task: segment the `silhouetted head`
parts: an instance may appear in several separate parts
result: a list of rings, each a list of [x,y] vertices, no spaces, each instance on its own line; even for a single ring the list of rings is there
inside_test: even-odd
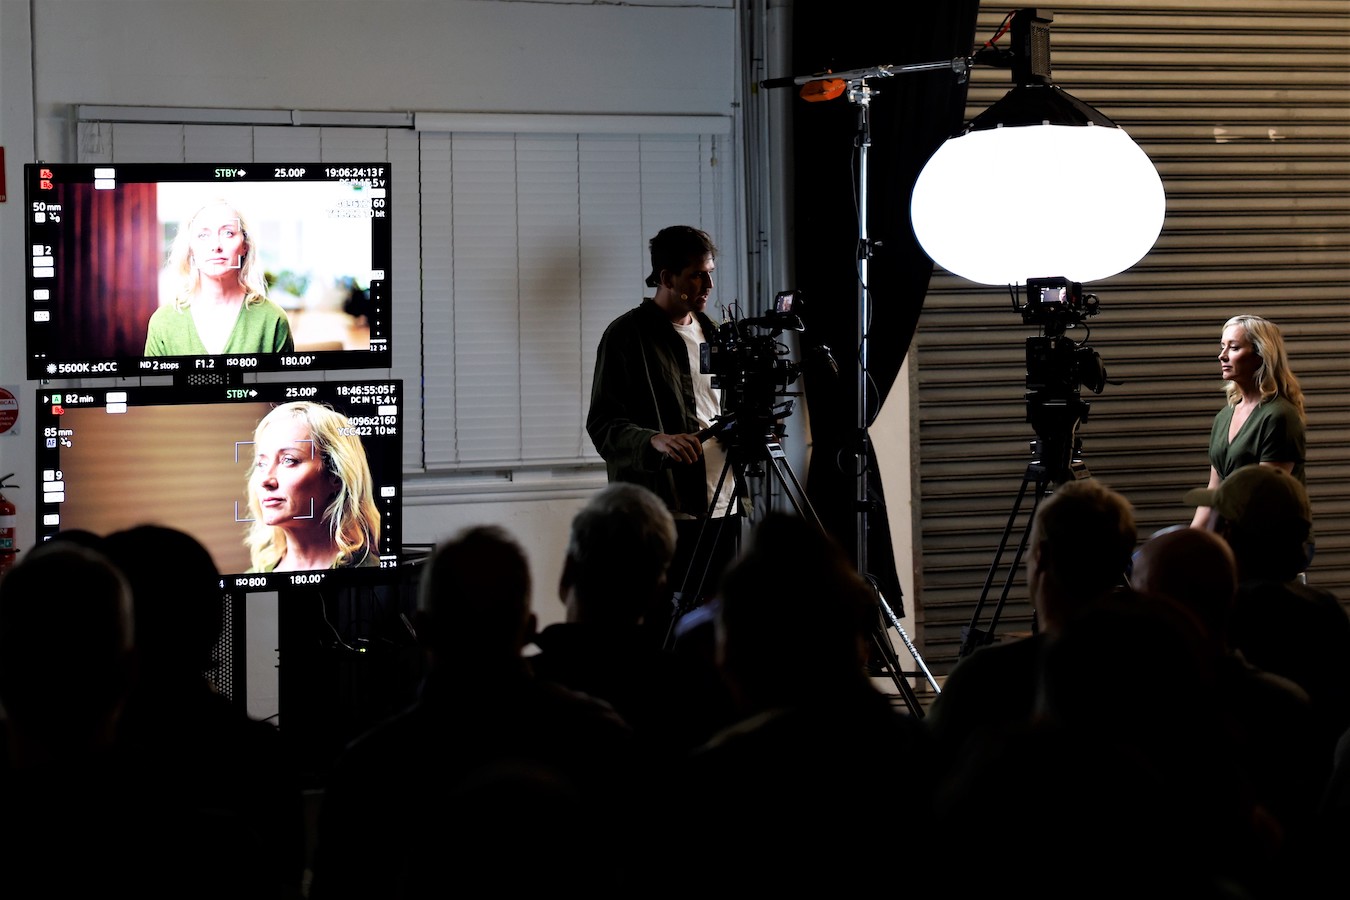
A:
[[[1052,632],[1083,605],[1122,585],[1137,539],[1133,508],[1124,497],[1096,479],[1086,478],[1062,484],[1040,504],[1034,515],[1028,541],[1028,585],[1042,627]]]
[[[104,539],[104,552],[126,577],[132,592],[135,615],[135,642],[144,670],[165,668],[200,674],[212,665],[212,654],[223,628],[225,595],[220,583],[220,573],[208,550],[193,537],[175,528],[145,524],[111,534]]]
[[[518,660],[523,646],[533,636],[534,617],[530,611],[531,581],[527,559],[520,545],[502,528],[495,526],[476,526],[439,545],[426,563],[420,580],[417,631],[420,643],[431,654],[433,665],[475,661],[499,663]]]
[[[133,679],[133,612],[130,588],[122,575],[102,553],[73,542],[62,541],[40,545],[28,551],[0,580],[0,699],[15,729],[51,750],[87,745],[112,728]]]
[[[78,528],[76,529],[61,529],[51,536],[47,543],[56,543],[67,542],[101,551],[103,538],[95,532]]]
[[[1236,561],[1232,551],[1223,538],[1208,530],[1185,527],[1154,536],[1144,543],[1135,557],[1130,579],[1131,586],[1140,591],[1170,599],[1192,613],[1213,642],[1226,647],[1231,613],[1237,586]]]
[[[1303,570],[1308,560],[1308,541],[1311,533],[1312,519],[1308,496],[1302,484],[1290,474],[1275,466],[1252,464],[1234,470],[1214,489],[1198,489],[1187,492],[1184,499],[1188,504],[1211,507],[1217,515],[1215,530],[1232,546],[1242,579],[1291,580]]]
[[[734,687],[753,706],[789,704],[865,681],[866,643],[879,614],[875,596],[835,541],[815,526],[796,516],[776,514],[765,517],[753,530],[746,551],[726,570],[719,585],[716,630],[718,663]]]
[[[643,486],[619,482],[601,489],[573,519],[559,592],[567,606],[569,622],[603,622],[613,624],[637,624],[657,592],[663,589],[676,544],[676,530],[672,515],[657,495]]]

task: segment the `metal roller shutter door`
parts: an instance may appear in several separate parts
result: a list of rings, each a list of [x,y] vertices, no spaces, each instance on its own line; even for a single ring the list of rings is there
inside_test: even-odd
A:
[[[1082,390],[1092,409],[1079,431],[1090,473],[1125,494],[1136,508],[1141,539],[1160,528],[1190,520],[1183,491],[1206,483],[1209,422],[1224,400],[1214,358],[1223,321],[1242,311],[1265,316],[1280,324],[1308,399],[1308,479],[1319,543],[1308,581],[1350,599],[1350,268],[1350,6],[1342,2],[1153,2],[1055,4],[1050,34],[1054,82],[1111,117],[1138,141],[1159,168],[1168,196],[1167,220],[1154,250],[1132,269],[1084,288],[1100,297],[1101,314],[1086,320],[1088,344],[1101,354],[1110,381],[1100,396]],[[924,657],[936,676],[945,675],[957,660],[963,626],[969,624],[1028,464],[1034,431],[1025,420],[1025,339],[1038,333],[1013,310],[1005,289],[977,286],[936,269],[910,358],[917,408],[916,582],[922,610]],[[1010,171],[1006,191],[979,214],[1004,216],[1019,228],[1017,211],[1035,203],[1037,185]],[[1006,70],[972,72],[968,117],[986,108],[1011,87]],[[1019,572],[995,633],[1004,639],[1032,628],[1025,587]],[[987,625],[1032,502],[1027,497],[985,606],[981,627]],[[982,9],[977,39],[994,34],[1008,7]],[[1086,219],[1110,210],[1054,210]]]

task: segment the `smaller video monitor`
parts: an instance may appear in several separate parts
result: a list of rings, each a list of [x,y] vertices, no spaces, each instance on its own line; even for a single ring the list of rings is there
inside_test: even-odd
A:
[[[217,375],[222,382],[239,372],[388,368],[391,364],[389,283],[391,247],[389,164],[178,164],[25,164],[25,281],[27,374],[33,380],[148,375]]]
[[[66,529],[102,535],[147,523],[180,529],[206,545],[221,572],[223,590],[239,592],[397,583],[402,534],[402,383],[398,381],[337,381],[321,383],[263,383],[241,386],[171,385],[39,390],[36,398],[37,480],[42,493],[37,509],[37,535],[43,541]]]

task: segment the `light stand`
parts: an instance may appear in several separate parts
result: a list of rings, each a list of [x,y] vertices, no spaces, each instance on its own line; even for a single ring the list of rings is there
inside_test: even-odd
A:
[[[972,56],[945,61],[766,80],[760,87],[801,86],[804,100],[830,100],[845,93],[858,108],[858,340],[860,359],[857,414],[861,444],[857,504],[857,558],[859,570],[867,577],[867,518],[872,502],[867,485],[871,452],[867,435],[868,325],[870,317],[867,271],[870,254],[868,195],[869,108],[875,80],[903,73],[950,70],[963,82],[975,63],[1012,68],[1015,85],[1009,93],[937,149],[919,175],[910,201],[915,236],[931,260],[952,273],[980,284],[1017,286],[1027,271],[1056,272],[1076,283],[1103,279],[1131,267],[1151,249],[1162,227],[1166,199],[1157,171],[1143,150],[1109,118],[1055,86],[1050,79],[1049,16],[1031,7],[1011,13],[998,33]],[[991,207],[1010,187],[1025,186],[1024,214]],[[1010,29],[1012,51],[996,49],[995,42]],[[1041,473],[1028,469],[1041,494]]]
[[[843,94],[857,109],[856,155],[857,261],[857,341],[859,360],[855,415],[858,439],[858,473],[856,498],[855,557],[858,571],[873,587],[886,623],[897,631],[918,668],[917,673],[903,673],[897,667],[896,655],[890,645],[877,642],[882,659],[898,683],[913,674],[922,674],[936,693],[940,688],[885,598],[876,579],[870,574],[868,564],[869,514],[875,505],[869,481],[872,453],[869,435],[870,420],[867,400],[869,379],[868,332],[871,315],[868,270],[872,247],[869,231],[869,152],[871,143],[870,104],[878,92],[871,86],[873,80],[899,74],[940,70],[953,71],[964,81],[970,64],[966,57],[943,61],[896,66],[887,65],[836,73],[765,80],[760,86],[768,88],[801,85],[807,99],[832,99]]]

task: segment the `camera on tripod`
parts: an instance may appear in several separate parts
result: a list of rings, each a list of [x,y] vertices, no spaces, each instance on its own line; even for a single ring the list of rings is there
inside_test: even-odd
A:
[[[760,318],[731,318],[720,326],[707,342],[700,345],[700,373],[713,375],[713,386],[719,388],[752,380],[787,387],[800,376],[800,366],[786,359],[790,349],[778,338],[785,330],[804,332],[804,325],[794,308],[798,303],[797,292],[780,292],[776,296],[774,305]]]
[[[723,391],[727,418],[741,423],[752,422],[766,426],[791,410],[791,404],[775,404],[775,397],[785,392],[802,374],[804,365],[787,359],[791,348],[780,338],[784,331],[805,332],[800,314],[803,302],[800,291],[784,291],[776,294],[773,306],[758,318],[731,318],[720,326],[700,348],[700,373],[713,376],[713,386]],[[827,346],[818,346],[809,350],[810,358],[820,361],[837,375],[837,366]]]
[[[1026,339],[1026,417],[1038,438],[1032,444],[1034,458],[1028,467],[969,625],[962,628],[959,656],[963,659],[980,646],[993,642],[993,628],[997,623],[1019,566],[1036,508],[1026,519],[1026,531],[1004,582],[1003,589],[988,629],[979,628],[981,614],[1029,485],[1035,484],[1037,503],[1053,486],[1090,475],[1082,459],[1082,442],[1077,428],[1087,421],[1091,403],[1080,395],[1081,386],[1100,394],[1108,380],[1101,356],[1087,344],[1087,338],[1077,342],[1064,334],[1068,328],[1083,325],[1084,319],[1099,312],[1098,297],[1082,292],[1082,285],[1064,278],[1028,278],[1025,303],[1021,303],[1015,286],[1010,288],[1013,306],[1026,323],[1040,325],[1042,334]]]

